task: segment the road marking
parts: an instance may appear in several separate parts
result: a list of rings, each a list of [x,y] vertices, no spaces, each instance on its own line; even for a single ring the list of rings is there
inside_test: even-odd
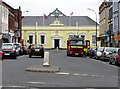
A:
[[[53,83],[41,82],[29,82],[27,83],[34,84],[40,84],[53,85],[61,85],[64,86],[62,85],[67,86],[71,86],[73,85],[65,84],[57,83]]]
[[[81,75],[77,73],[76,73],[72,74],[76,76]]]
[[[117,76],[109,76],[115,78],[120,78]]]
[[[46,84],[48,83],[42,82],[29,82],[27,83],[36,84]]]
[[[90,76],[97,77],[106,77],[103,75],[92,75]]]
[[[65,75],[69,75],[71,73],[63,72],[59,72],[55,74]]]
[[[25,88],[27,86],[20,86],[11,85],[7,86],[0,86],[1,87],[8,87],[11,88],[9,87],[20,88]]]
[[[88,74],[78,74],[81,76],[88,76]]]

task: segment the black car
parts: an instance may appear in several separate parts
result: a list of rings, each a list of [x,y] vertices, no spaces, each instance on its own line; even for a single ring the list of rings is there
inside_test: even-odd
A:
[[[3,43],[2,48],[3,54],[3,58],[7,57],[11,57],[15,59],[17,58],[16,49],[16,48],[13,43]]]
[[[38,44],[34,44],[34,46],[33,44],[29,50],[29,57],[31,58],[33,56],[42,56],[40,57],[44,58],[44,49],[43,45]]]
[[[27,55],[29,52],[29,50],[27,46],[22,46],[23,52],[23,54]]]
[[[90,58],[94,58],[96,53],[97,47],[93,47],[89,49],[89,56]]]

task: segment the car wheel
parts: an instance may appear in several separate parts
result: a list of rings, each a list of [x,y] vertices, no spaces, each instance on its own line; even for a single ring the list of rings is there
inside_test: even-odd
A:
[[[114,66],[116,63],[116,58],[112,58],[111,61]]]
[[[4,60],[4,57],[2,56],[1,60]]]
[[[67,56],[69,56],[71,55],[67,53]]]
[[[111,60],[109,60],[109,64],[112,64]]]
[[[14,59],[17,59],[17,56],[15,54]]]
[[[29,58],[33,57],[31,56],[33,55],[29,55]]]

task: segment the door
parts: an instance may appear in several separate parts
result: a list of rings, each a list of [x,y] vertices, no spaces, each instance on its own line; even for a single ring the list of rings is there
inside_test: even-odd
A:
[[[32,44],[33,42],[33,36],[31,34],[29,37],[29,43]]]
[[[58,48],[57,47],[59,48],[59,39],[54,39],[54,48]]]

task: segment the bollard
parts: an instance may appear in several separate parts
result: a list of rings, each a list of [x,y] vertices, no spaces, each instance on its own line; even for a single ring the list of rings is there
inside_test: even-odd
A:
[[[49,53],[50,52],[45,52],[44,57],[44,59],[43,66],[48,67],[50,66]]]

